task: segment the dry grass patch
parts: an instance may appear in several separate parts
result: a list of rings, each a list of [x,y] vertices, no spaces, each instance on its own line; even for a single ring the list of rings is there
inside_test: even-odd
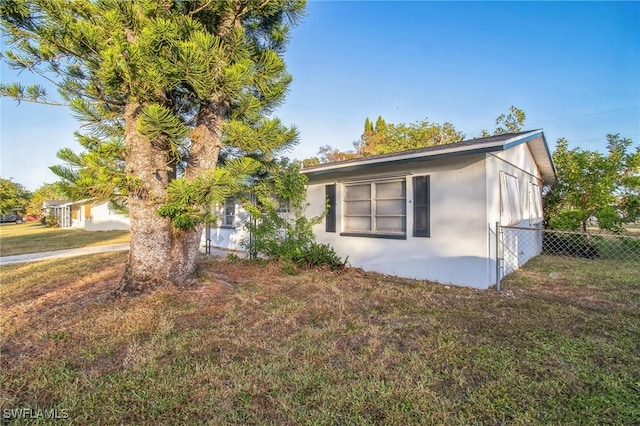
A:
[[[129,231],[88,231],[80,229],[65,229],[49,228],[39,223],[25,223],[23,224],[6,224],[0,225],[0,256],[8,256],[31,253],[114,244],[128,243],[130,239]]]
[[[401,279],[349,269],[343,273],[311,270],[288,276],[276,263],[201,258],[198,284],[187,289],[160,288],[134,299],[109,299],[123,270],[124,253],[112,253],[61,261],[6,267],[0,274],[0,309],[9,314],[2,319],[2,407],[55,407],[68,409],[70,423],[209,424],[632,424],[640,415],[637,399],[640,373],[640,285],[618,268],[621,277],[608,281],[605,275],[583,279],[566,263],[540,258],[504,281],[505,292],[481,291]]]

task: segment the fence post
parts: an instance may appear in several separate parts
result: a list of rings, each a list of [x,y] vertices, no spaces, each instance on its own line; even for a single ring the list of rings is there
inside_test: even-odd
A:
[[[498,220],[496,223],[496,228],[495,232],[496,238],[496,246],[495,244],[496,250],[496,291],[501,291],[501,279],[500,275],[501,265],[502,260],[500,255],[501,245],[501,235],[502,231]]]
[[[205,252],[208,254],[212,253],[211,252],[211,221],[207,221],[206,223],[205,238]]]
[[[251,226],[249,229],[249,245],[248,249],[249,253],[249,259],[254,260],[257,258],[257,252],[254,247],[254,239],[253,230],[257,223],[257,219],[249,212],[249,219]],[[250,196],[250,201],[253,206],[257,206],[257,197],[253,192]]]

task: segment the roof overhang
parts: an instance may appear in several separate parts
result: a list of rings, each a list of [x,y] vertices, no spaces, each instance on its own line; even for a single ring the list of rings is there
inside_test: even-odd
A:
[[[42,206],[42,208],[50,208],[59,207],[68,203],[68,201],[64,200],[44,200]]]
[[[361,171],[374,166],[432,161],[447,158],[507,150],[523,143],[527,143],[545,182],[549,184],[555,183],[555,169],[542,129],[518,134],[510,138],[501,139],[493,141],[489,137],[487,141],[478,140],[477,144],[474,140],[435,147],[428,149],[415,150],[392,154],[369,157],[324,164],[303,169],[300,171],[309,177],[319,177],[325,175],[338,174]]]
[[[43,208],[69,207],[79,205],[87,204],[91,204],[93,203],[92,199],[88,198],[87,199],[83,199],[75,201],[55,201],[55,205],[50,202],[45,201],[45,203],[43,203]]]
[[[506,143],[503,149],[505,150],[517,145],[524,143],[527,143],[535,162],[539,169],[545,184],[556,184],[556,172],[552,157],[547,144],[546,139],[542,131],[533,131],[531,136],[524,139]]]

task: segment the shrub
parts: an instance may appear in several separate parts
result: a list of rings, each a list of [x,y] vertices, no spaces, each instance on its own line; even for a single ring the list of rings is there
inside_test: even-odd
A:
[[[44,225],[48,227],[56,228],[60,226],[59,222],[54,213],[55,212],[50,212],[50,213],[40,219],[40,222]]]
[[[581,228],[583,217],[582,211],[572,210],[565,210],[559,212],[550,218],[549,223],[551,229],[556,229],[574,231],[579,231]]]
[[[245,225],[250,232],[251,238],[241,243],[253,257],[259,255],[305,267],[328,266],[334,269],[346,265],[329,245],[316,243],[312,227],[322,221],[324,214],[311,218],[305,217],[307,177],[299,173],[299,164],[295,163],[290,164],[285,160],[279,164],[251,188],[255,199],[245,201],[245,207],[253,219]]]
[[[338,269],[344,267],[346,260],[342,260],[331,246],[327,244],[319,244],[315,242],[315,237],[312,227],[323,217],[309,218],[301,215],[295,216],[279,213],[272,209],[262,206],[262,214],[256,222],[247,224],[252,236],[250,240],[242,242],[252,255],[259,255],[286,262],[290,261],[301,267],[307,267],[328,266],[332,269]]]
[[[622,219],[619,214],[617,210],[612,206],[606,206],[599,210],[597,217],[599,228],[607,230],[619,234],[624,233],[624,228],[622,223]]]
[[[320,244],[313,242],[308,246],[304,247],[293,259],[298,266],[309,268],[319,266],[329,266],[332,270],[343,269],[349,258],[343,260],[337,254],[333,248],[327,244]]]
[[[549,254],[579,257],[587,258],[591,259],[600,257],[599,251],[596,246],[589,241],[588,235],[582,234],[545,232],[543,236],[543,252]]]
[[[231,252],[227,254],[226,259],[227,260],[233,262],[239,261],[240,259],[240,257],[236,254]]]

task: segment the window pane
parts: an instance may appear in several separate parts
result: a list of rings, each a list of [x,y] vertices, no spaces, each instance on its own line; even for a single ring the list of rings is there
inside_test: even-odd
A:
[[[371,184],[365,184],[363,185],[352,185],[345,188],[346,189],[345,200],[366,200],[371,198]]]
[[[345,203],[346,215],[371,215],[371,201],[349,201]]]
[[[376,214],[381,215],[406,215],[406,204],[404,199],[399,200],[394,200],[376,201]]]
[[[377,216],[376,219],[377,232],[405,232],[405,217],[381,217]]]
[[[235,212],[235,197],[227,197],[221,205],[216,206],[215,210],[218,217],[218,226],[234,226]]]
[[[289,203],[290,205],[289,201],[283,198],[278,198],[277,202],[278,204],[277,212],[281,213],[285,213],[289,212],[289,207],[290,209]]]
[[[397,181],[399,182],[380,183],[376,184],[376,199],[395,198],[405,198],[405,186],[403,181]]]
[[[230,197],[225,199],[224,204],[222,208],[222,214],[227,215],[234,215],[235,213],[235,199],[232,197]]]
[[[406,233],[406,183],[402,180],[382,182],[374,182],[366,184],[357,184],[344,187],[344,230],[348,232],[402,234]]]
[[[367,232],[371,231],[371,221],[370,217],[346,217],[345,230],[350,231],[367,231]]]

